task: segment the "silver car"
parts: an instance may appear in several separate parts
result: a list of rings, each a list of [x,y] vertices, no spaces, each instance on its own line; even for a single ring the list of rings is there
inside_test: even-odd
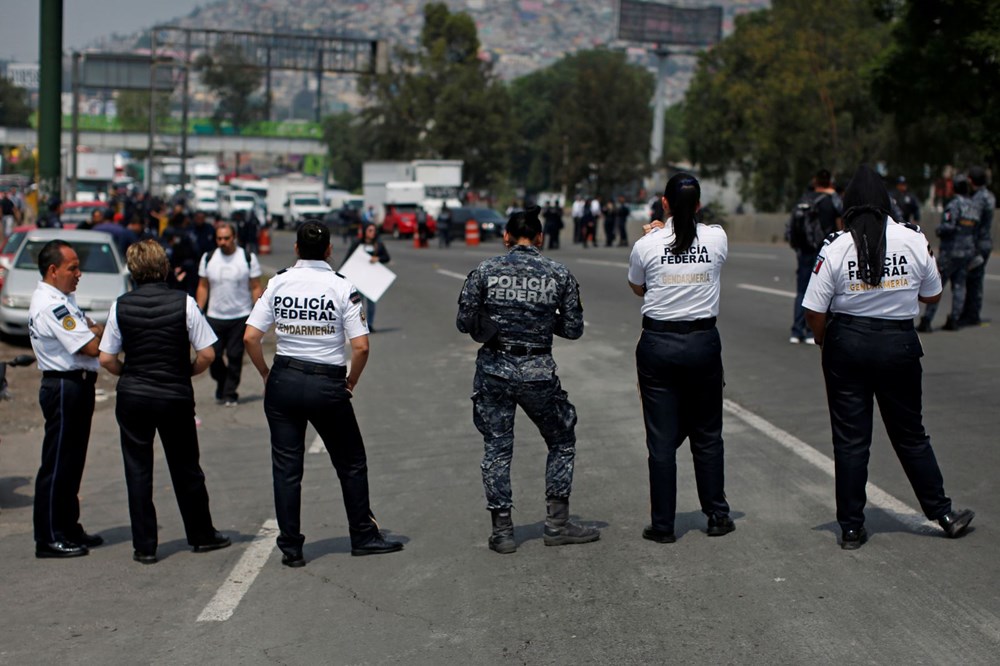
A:
[[[0,291],[0,332],[13,336],[28,336],[28,315],[32,295],[41,279],[37,262],[38,254],[47,242],[58,239],[71,244],[80,258],[82,275],[75,296],[78,305],[93,320],[105,324],[111,306],[116,298],[130,289],[130,277],[112,236],[104,232],[57,229],[40,229],[29,232],[15,257]]]

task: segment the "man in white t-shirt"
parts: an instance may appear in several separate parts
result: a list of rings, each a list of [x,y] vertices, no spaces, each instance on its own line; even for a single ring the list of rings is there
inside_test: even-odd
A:
[[[208,321],[218,338],[215,344],[216,354],[209,373],[217,383],[216,402],[230,407],[236,406],[244,352],[243,335],[247,318],[262,291],[260,278],[262,274],[256,255],[237,245],[235,228],[230,223],[219,223],[215,230],[216,249],[203,255],[199,264],[199,283],[196,295],[197,306],[206,314]]]

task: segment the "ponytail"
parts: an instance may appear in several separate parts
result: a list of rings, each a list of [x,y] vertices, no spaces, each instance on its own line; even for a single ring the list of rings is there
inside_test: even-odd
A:
[[[697,235],[697,222],[696,215],[700,201],[700,186],[696,178],[690,174],[681,172],[670,178],[664,190],[664,196],[668,202],[673,222],[673,228],[675,237],[671,250],[673,254],[677,255],[686,252],[692,245]]]
[[[868,166],[860,165],[844,192],[844,204],[846,209],[842,217],[845,229],[851,233],[858,258],[858,273],[861,280],[871,286],[877,286],[882,282],[886,252],[886,229],[890,206],[889,195],[881,178]]]

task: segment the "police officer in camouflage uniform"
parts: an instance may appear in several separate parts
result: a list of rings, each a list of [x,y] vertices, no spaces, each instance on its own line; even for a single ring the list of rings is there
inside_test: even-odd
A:
[[[977,251],[982,260],[981,264],[974,256],[967,275],[967,288],[965,305],[959,323],[963,326],[978,326],[981,322],[981,310],[982,306],[985,268],[992,251],[991,229],[996,203],[995,195],[986,187],[986,171],[981,167],[974,167],[969,170],[968,176],[973,192],[972,198],[981,203],[980,221],[976,228],[976,239]]]
[[[483,262],[467,276],[459,300],[458,329],[484,344],[478,354],[473,397],[474,423],[485,439],[485,454],[481,465],[484,487],[493,527],[488,546],[499,554],[516,552],[511,514],[512,494],[510,481],[515,409],[519,405],[538,428],[548,447],[546,474],[547,516],[544,529],[544,543],[551,546],[592,542],[600,538],[599,530],[570,522],[568,501],[574,468],[576,411],[561,387],[551,349],[553,335],[575,340],[583,334],[583,321],[578,282],[566,267],[540,255],[543,236],[538,207],[510,215],[503,239],[510,252]]]
[[[955,195],[944,211],[941,223],[935,232],[941,240],[937,263],[941,276],[943,286],[950,280],[952,284],[952,310],[942,329],[953,331],[959,329],[959,321],[966,299],[966,278],[969,265],[977,255],[976,242],[976,229],[980,222],[982,202],[970,196],[969,181],[962,175],[957,175],[953,182]],[[932,321],[937,309],[937,303],[926,305],[923,317],[917,327],[918,332],[932,332]]]

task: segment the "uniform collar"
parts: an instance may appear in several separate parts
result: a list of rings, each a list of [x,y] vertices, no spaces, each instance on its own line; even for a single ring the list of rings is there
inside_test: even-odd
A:
[[[332,271],[332,267],[324,260],[310,260],[298,259],[293,268],[309,268],[322,269]]]
[[[509,253],[520,252],[529,252],[535,254],[540,254],[539,249],[533,245],[515,245],[510,248]]]
[[[38,283],[38,287],[49,292],[50,294],[55,296],[59,298],[68,300],[72,295],[72,294],[67,295],[52,285],[41,280]]]

